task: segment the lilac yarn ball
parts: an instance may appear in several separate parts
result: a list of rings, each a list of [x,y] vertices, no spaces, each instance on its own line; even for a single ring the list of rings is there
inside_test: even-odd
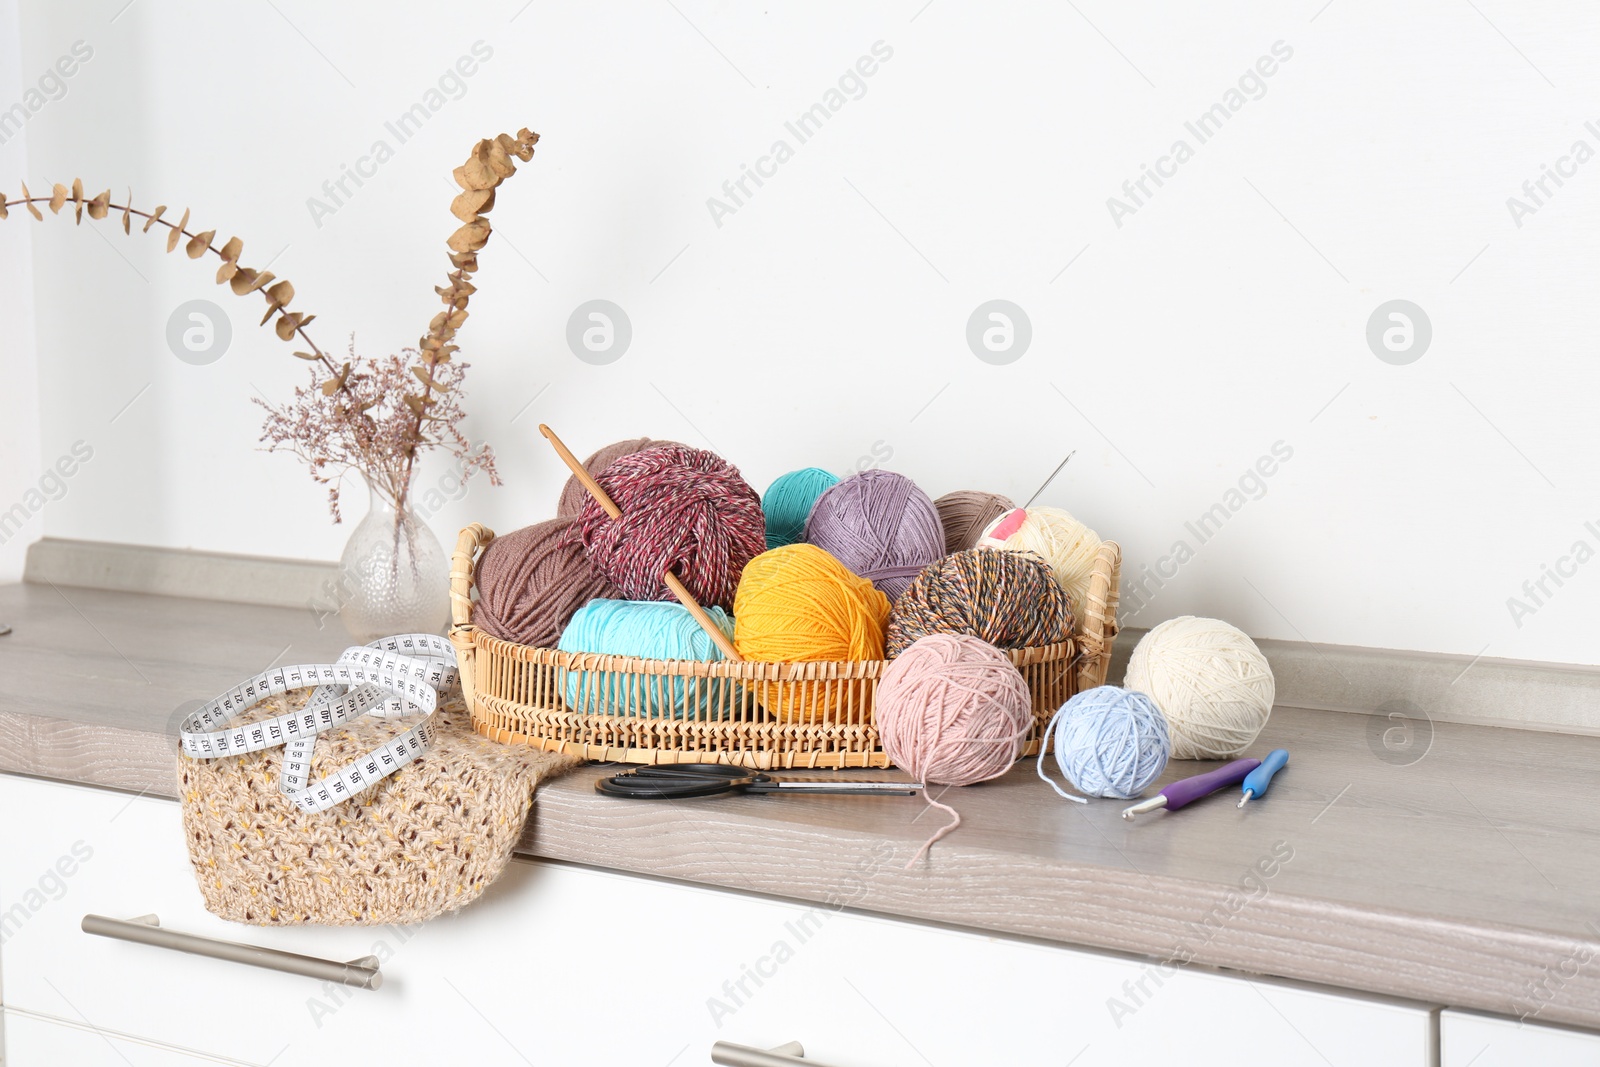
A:
[[[805,525],[805,541],[829,552],[854,573],[869,580],[892,601],[905,591],[920,569],[944,555],[944,533],[934,502],[906,476],[875,469],[857,473],[825,491],[813,506]]]

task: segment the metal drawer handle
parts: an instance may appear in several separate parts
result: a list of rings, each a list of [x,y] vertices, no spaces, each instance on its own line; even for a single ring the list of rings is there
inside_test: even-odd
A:
[[[711,1057],[713,1063],[727,1067],[810,1067],[827,1067],[815,1061],[804,1059],[803,1046],[798,1042],[790,1042],[768,1050],[745,1046],[719,1040],[712,1046]]]
[[[84,933],[189,953],[372,990],[378,989],[382,983],[378,958],[369,956],[343,963],[270,948],[241,944],[161,928],[157,915],[147,915],[128,920],[122,920],[88,913],[80,923]]]

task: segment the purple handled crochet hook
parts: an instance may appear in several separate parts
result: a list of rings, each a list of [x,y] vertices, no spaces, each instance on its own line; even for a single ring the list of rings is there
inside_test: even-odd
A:
[[[1262,762],[1258,759],[1248,758],[1233,761],[1217,769],[1178,781],[1168,786],[1155,796],[1126,808],[1122,813],[1123,818],[1132,820],[1137,814],[1163,808],[1174,811],[1224,788],[1238,784]]]

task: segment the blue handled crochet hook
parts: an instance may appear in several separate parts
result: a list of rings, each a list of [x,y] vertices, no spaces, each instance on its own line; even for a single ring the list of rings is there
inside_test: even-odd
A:
[[[1288,764],[1289,754],[1286,749],[1279,748],[1270,752],[1257,768],[1244,778],[1242,785],[1243,795],[1237,807],[1242,809],[1246,803],[1254,797],[1264,795],[1267,791],[1274,775]]]

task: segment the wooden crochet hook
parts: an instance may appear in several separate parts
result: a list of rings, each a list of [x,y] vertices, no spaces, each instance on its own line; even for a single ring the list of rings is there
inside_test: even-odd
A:
[[[705,611],[679,578],[669,569],[661,575],[664,583],[718,647],[728,661],[739,662],[743,660],[726,634]],[[554,432],[546,424],[539,424],[539,431],[550,443],[580,483],[612,519],[620,518],[622,512],[608,494]]]

